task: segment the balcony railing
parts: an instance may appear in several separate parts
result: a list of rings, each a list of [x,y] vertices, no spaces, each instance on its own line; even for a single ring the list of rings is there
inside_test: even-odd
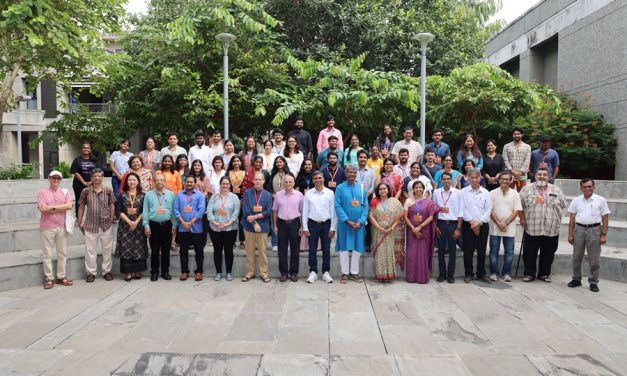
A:
[[[115,107],[113,104],[109,103],[80,103],[80,107],[81,106],[87,109],[92,112],[96,113],[100,112],[109,113],[115,113]],[[78,106],[74,104],[72,104],[72,112],[76,112]]]

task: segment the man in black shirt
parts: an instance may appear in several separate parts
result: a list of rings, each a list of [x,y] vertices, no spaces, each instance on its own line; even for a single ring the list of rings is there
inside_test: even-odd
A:
[[[292,136],[296,139],[299,147],[303,154],[307,158],[312,158],[313,145],[311,136],[308,131],[303,130],[304,122],[302,116],[297,116],[295,119],[294,126],[296,128],[288,133],[288,137]]]

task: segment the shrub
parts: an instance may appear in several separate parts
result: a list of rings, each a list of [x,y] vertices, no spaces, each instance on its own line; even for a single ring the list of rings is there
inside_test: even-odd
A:
[[[5,167],[0,167],[0,180],[9,180],[30,179],[34,178],[37,170],[35,164],[21,164],[23,165],[16,164],[12,164]]]

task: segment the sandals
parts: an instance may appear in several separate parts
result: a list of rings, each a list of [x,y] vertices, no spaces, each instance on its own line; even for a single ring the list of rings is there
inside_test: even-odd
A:
[[[362,276],[361,278],[358,274],[349,274],[349,279],[352,281],[359,283],[363,282]]]
[[[142,275],[141,272],[136,272],[134,276],[134,278],[138,280],[141,279]]]
[[[523,283],[524,282],[530,282],[534,280],[534,278],[530,276],[526,275],[522,278]]]
[[[250,280],[255,278],[255,276],[244,276],[241,280],[242,282],[246,282],[250,281]]]
[[[108,281],[112,281],[113,280],[113,276],[112,276],[111,272],[106,272],[108,273],[105,273],[103,277],[104,279],[104,280]]]
[[[538,278],[546,283],[551,283],[552,281],[550,276],[542,276],[540,277]]]
[[[344,274],[342,274],[340,281],[341,284],[346,284],[348,281],[348,275]]]
[[[91,283],[95,281],[95,275],[91,274],[88,274],[86,277],[86,282]]]
[[[261,277],[261,278],[264,283],[267,283],[271,282],[271,278],[267,276],[263,276],[265,277]]]
[[[124,281],[129,282],[132,280],[132,275],[129,273],[128,272],[125,276]]]
[[[43,286],[44,289],[52,289],[54,285],[54,281],[52,280],[46,280],[45,284]]]
[[[239,249],[243,249],[241,250],[245,249],[245,245],[244,242],[240,242],[239,247]]]
[[[65,278],[61,278],[56,280],[56,283],[65,286],[71,286],[73,285],[73,281],[70,279]]]

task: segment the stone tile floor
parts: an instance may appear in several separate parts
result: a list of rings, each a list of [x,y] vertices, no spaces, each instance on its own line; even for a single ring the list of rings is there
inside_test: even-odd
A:
[[[269,285],[257,280],[247,283],[206,280],[201,282],[171,280],[152,283],[146,278],[128,283],[120,280],[109,282],[99,279],[91,285],[79,280],[74,287],[55,286],[50,292],[39,287],[0,292],[0,375],[381,375],[627,375],[627,284],[601,281],[599,294],[592,293],[587,288],[569,289],[567,276],[557,276],[552,284],[537,282],[526,284],[516,280],[512,284],[454,283],[408,284],[402,281],[384,285],[368,279],[365,283],[329,284],[319,281],[314,284],[272,281]]]

